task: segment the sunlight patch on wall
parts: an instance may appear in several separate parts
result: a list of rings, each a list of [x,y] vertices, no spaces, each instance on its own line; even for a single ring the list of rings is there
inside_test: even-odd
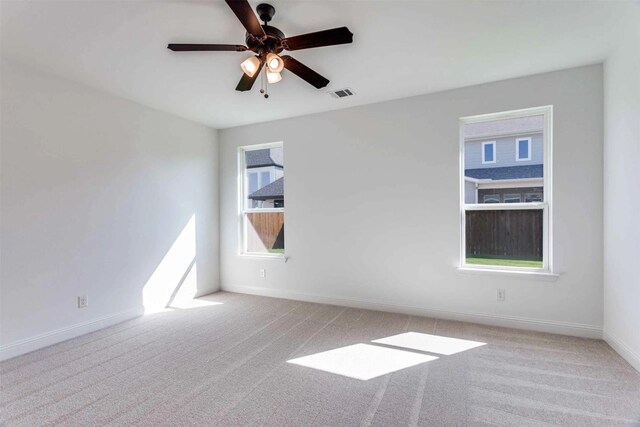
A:
[[[195,298],[197,293],[197,267],[195,261],[188,271],[188,273],[171,299],[169,305],[173,307],[177,304],[189,302]]]
[[[413,332],[409,332],[392,336],[372,341],[372,342],[381,344],[444,355],[451,355],[486,345],[486,343],[466,340],[442,336]]]
[[[197,283],[197,277],[195,261],[196,253],[196,240],[195,215],[193,215],[172,245],[143,288],[143,303],[146,314],[163,310],[180,291],[178,288],[183,284],[187,287],[180,297],[184,299],[189,293],[193,299]]]
[[[378,346],[361,343],[286,361],[289,363],[312,368],[360,380],[367,380],[393,372],[437,359],[438,357]]]

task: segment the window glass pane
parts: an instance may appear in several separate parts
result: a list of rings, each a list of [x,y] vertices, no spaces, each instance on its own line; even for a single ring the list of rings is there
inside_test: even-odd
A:
[[[258,212],[245,214],[246,252],[253,253],[284,253],[284,212]]]
[[[466,263],[470,264],[538,268],[543,268],[543,210],[532,209],[534,210],[496,210],[466,211],[466,232],[465,236],[466,248]]]
[[[261,188],[271,183],[270,178],[270,172],[266,171],[267,172],[261,172],[260,184],[260,188]]]
[[[484,156],[485,162],[493,162],[494,160],[494,146],[491,144],[488,144],[484,145],[484,151],[485,149]]]
[[[251,149],[245,149],[244,153],[245,167],[244,175],[247,181],[244,191],[245,209],[259,210],[264,209],[284,209],[284,166],[283,147],[280,145],[267,148]],[[284,212],[243,212],[243,250],[247,253],[284,253]]]
[[[526,193],[525,196],[525,202],[542,202],[542,193]]]
[[[525,193],[540,193],[542,199],[544,180],[544,115],[533,115],[529,116],[465,124],[463,128],[464,147],[464,200],[466,204],[503,203],[505,195],[513,195],[507,203],[525,203]],[[484,195],[499,195],[498,201],[491,197],[485,200]],[[532,159],[524,162],[518,160],[527,158]],[[514,195],[519,194],[519,199]]]
[[[505,203],[532,202],[542,202],[543,187],[524,187],[522,188],[490,189],[480,189],[474,191],[477,191],[479,203],[500,203],[501,201]]]
[[[527,159],[529,156],[528,151],[529,153],[529,145],[528,140],[519,140],[518,143],[519,144],[518,151],[519,159]]]
[[[248,190],[249,194],[250,194],[258,190],[258,174],[256,173],[249,173],[249,183]]]
[[[517,204],[545,202],[544,186],[545,166],[545,114],[537,113],[528,116],[511,115],[507,118],[482,120],[480,116],[473,119],[474,123],[466,123],[462,128],[463,148],[463,183],[464,215],[463,220],[464,252],[462,262],[466,265],[478,265],[543,269],[545,233],[543,220],[546,207],[531,209],[520,209]],[[470,206],[477,204],[495,204],[481,208]]]

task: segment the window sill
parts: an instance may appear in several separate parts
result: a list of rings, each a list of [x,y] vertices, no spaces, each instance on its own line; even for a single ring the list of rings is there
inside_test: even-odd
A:
[[[266,254],[243,253],[236,255],[241,258],[252,259],[265,259],[278,260],[282,260],[286,262],[288,260],[288,256],[284,254]]]
[[[475,268],[466,266],[464,267],[457,267],[458,272],[462,274],[477,275],[509,276],[544,281],[557,281],[560,276],[559,274],[546,272],[506,270],[497,268]]]

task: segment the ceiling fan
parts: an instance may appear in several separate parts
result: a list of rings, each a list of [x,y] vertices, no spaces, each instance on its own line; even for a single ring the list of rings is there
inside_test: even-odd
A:
[[[168,49],[181,52],[190,51],[235,51],[239,52],[250,51],[255,54],[243,61],[241,67],[244,73],[236,88],[237,91],[249,91],[265,65],[265,75],[268,83],[277,83],[282,79],[281,70],[286,69],[319,89],[327,86],[329,80],[305,65],[288,55],[279,55],[284,50],[292,51],[311,48],[352,43],[353,35],[347,27],[335,28],[286,38],[282,31],[275,27],[268,25],[275,13],[275,8],[268,4],[260,4],[256,7],[256,11],[263,23],[259,22],[247,0],[225,0],[231,9],[246,29],[246,45],[208,44],[168,44]],[[261,92],[268,99],[267,88],[263,81]]]

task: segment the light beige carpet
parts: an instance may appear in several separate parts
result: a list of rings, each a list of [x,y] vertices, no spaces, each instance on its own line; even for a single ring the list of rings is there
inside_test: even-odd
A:
[[[450,426],[479,425],[559,425],[591,426],[640,425],[640,376],[602,341],[583,339],[426,318],[219,292],[203,299],[220,304],[164,312],[145,316],[1,363],[1,418],[7,426],[73,425],[78,426],[289,425],[314,426],[387,425],[391,426],[416,425]],[[368,381],[351,377],[374,375]],[[371,342],[388,337],[382,344]],[[408,332],[416,333],[390,338]]]

